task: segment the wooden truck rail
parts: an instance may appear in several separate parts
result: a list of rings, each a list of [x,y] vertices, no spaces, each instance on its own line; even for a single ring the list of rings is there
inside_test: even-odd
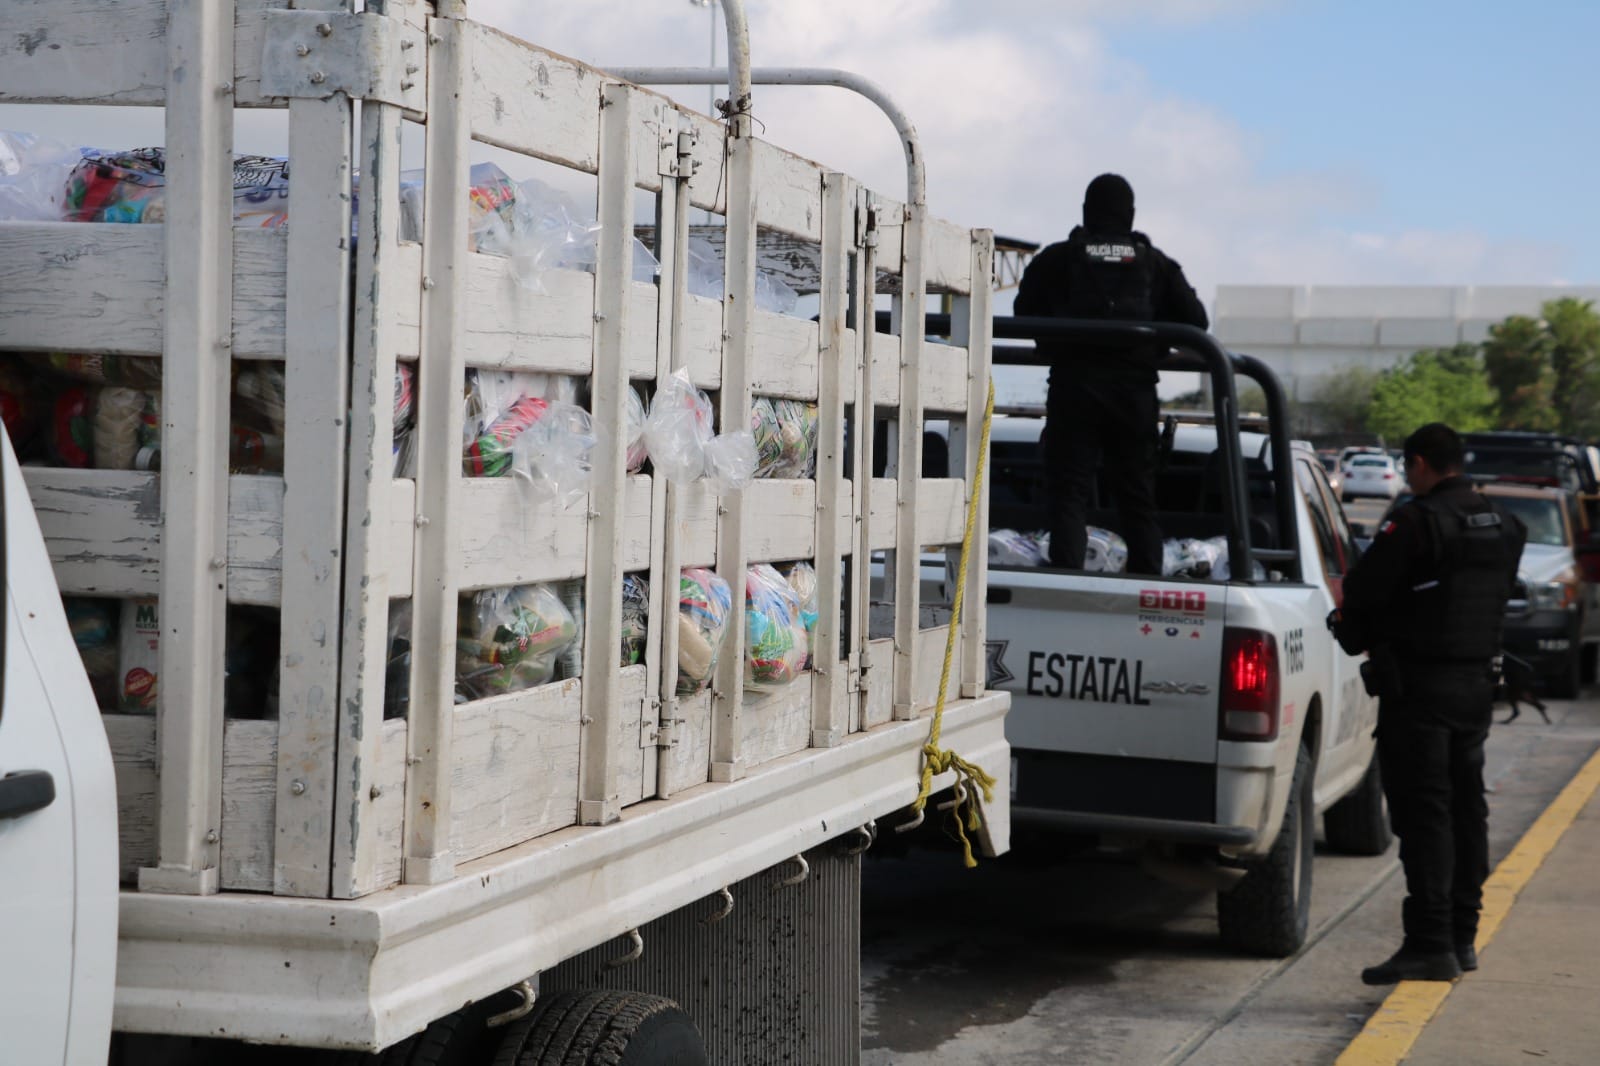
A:
[[[118,772],[124,898],[118,1027],[348,1046],[378,1046],[444,1012],[910,802],[943,657],[945,629],[921,629],[916,576],[920,551],[960,543],[989,374],[991,234],[951,225],[653,93],[469,20],[461,3],[234,0],[19,0],[0,8],[0,102],[166,107],[167,209],[164,224],[0,223],[0,349],[150,356],[164,360],[161,472],[29,468],[26,475],[65,595],[161,598],[158,714],[105,714]],[[626,470],[626,386],[658,382],[680,367],[715,396],[722,427],[744,427],[756,395],[818,403],[822,429],[814,478],[758,481],[731,496]],[[590,493],[577,507],[531,503],[512,479],[462,476],[462,381],[473,367],[586,376],[598,434]],[[468,250],[469,162],[485,145],[595,176],[599,232],[595,270],[548,270],[537,294],[513,281],[510,260]],[[458,597],[471,589],[581,579],[585,592],[582,677],[456,705],[454,673]],[[812,671],[776,694],[743,691],[744,577],[749,563],[814,560],[822,602]],[[229,178],[235,108],[286,108],[292,175],[285,228],[234,229]],[[985,693],[982,611],[962,623],[944,736],[1002,780],[989,831],[1005,847],[1003,696]],[[287,388],[283,476],[229,475],[230,363],[282,360]],[[229,603],[280,610],[279,713],[274,721],[223,717],[224,618]],[[714,567],[736,591],[719,672],[709,692],[676,697],[676,575],[684,566]],[[820,269],[815,320],[755,308],[757,238],[768,232],[812,246]],[[722,301],[687,292],[686,237],[691,209],[725,216],[726,276]],[[406,598],[413,616],[409,714],[383,717],[390,603]],[[416,476],[392,477],[393,383],[397,361],[416,369]],[[420,241],[401,228],[401,126],[421,126],[426,172]],[[622,581],[642,573],[652,591],[644,663],[619,660]],[[910,559],[895,597],[893,634],[870,626],[871,558]],[[634,203],[639,190],[655,198],[656,281],[633,280]],[[919,478],[924,419],[951,421],[953,479]],[[955,314],[948,339],[919,333],[927,293],[945,293]],[[871,477],[874,416],[894,421],[887,477]],[[879,291],[892,292],[894,329],[879,332],[872,313]]]

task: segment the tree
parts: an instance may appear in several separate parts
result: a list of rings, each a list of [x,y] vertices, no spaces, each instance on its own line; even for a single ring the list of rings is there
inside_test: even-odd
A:
[[[1350,366],[1325,379],[1314,401],[1328,430],[1347,437],[1365,432],[1369,409],[1373,399],[1373,391],[1379,375],[1365,366]]]
[[[1374,384],[1367,419],[1367,430],[1389,439],[1401,439],[1426,422],[1444,422],[1461,433],[1491,428],[1496,400],[1476,345],[1459,344],[1451,348],[1426,350],[1416,353],[1405,362],[1382,373]]]
[[[1543,322],[1527,316],[1514,315],[1490,327],[1489,336],[1482,346],[1487,378],[1497,395],[1496,421],[1499,428],[1529,430],[1555,430],[1559,419],[1552,402],[1555,376],[1550,366],[1548,343]]]
[[[1546,302],[1542,307],[1544,331],[1548,339],[1549,361],[1554,380],[1553,398],[1559,426],[1563,432],[1589,438],[1600,432],[1600,411],[1595,410],[1600,398],[1600,314],[1596,313],[1593,302],[1568,297]]]

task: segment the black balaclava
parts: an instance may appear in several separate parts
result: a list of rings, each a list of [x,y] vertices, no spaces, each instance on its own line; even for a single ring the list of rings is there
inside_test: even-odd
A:
[[[1126,179],[1114,173],[1107,173],[1094,178],[1086,188],[1083,205],[1083,225],[1087,230],[1105,232],[1129,232],[1133,229],[1134,209],[1134,192]]]

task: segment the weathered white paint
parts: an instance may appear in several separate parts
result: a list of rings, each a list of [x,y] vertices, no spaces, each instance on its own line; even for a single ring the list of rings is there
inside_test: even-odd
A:
[[[596,508],[594,498],[580,498],[566,508],[558,501],[537,501],[525,486],[514,478],[465,478],[459,487],[461,505],[472,520],[461,525],[459,554],[450,567],[451,582],[463,589],[562,580],[586,574],[588,511]],[[651,487],[648,476],[629,476],[623,490],[621,567],[625,570],[643,570],[649,565]]]
[[[597,172],[599,155],[601,74],[593,68],[527,45],[513,37],[478,23],[465,24],[466,63],[469,74],[464,103],[467,121],[474,139],[592,173]],[[440,113],[437,97],[429,110],[436,116]]]
[[[991,231],[981,230],[969,235],[971,266],[967,276],[978,281],[967,296],[956,299],[951,326],[955,340],[966,348],[971,366],[965,418],[953,422],[950,438],[951,471],[962,470],[968,504],[975,488],[979,489],[977,508],[978,520],[966,570],[960,654],[959,689],[962,698],[974,698],[984,693],[987,677],[985,591],[987,587],[987,549],[976,541],[976,532],[987,526],[990,486],[986,468],[981,489],[978,484],[984,410],[987,404],[991,372],[992,330],[992,288],[986,283],[993,270],[994,238]]]

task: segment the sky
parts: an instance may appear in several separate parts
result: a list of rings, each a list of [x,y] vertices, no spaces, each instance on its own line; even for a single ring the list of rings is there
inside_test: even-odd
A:
[[[841,66],[878,81],[914,119],[925,149],[930,205],[943,218],[1038,242],[1062,239],[1077,219],[1084,184],[1102,170],[1124,173],[1138,191],[1138,225],[1177,260],[1208,302],[1219,283],[1554,284],[1600,282],[1600,215],[1591,192],[1600,161],[1594,118],[1600,107],[1600,67],[1591,57],[1600,33],[1600,4],[1585,0],[976,0],[747,0],[755,64]],[[472,16],[551,49],[599,65],[704,65],[710,58],[711,12],[689,0],[468,0]],[[836,89],[756,87],[755,112],[769,140],[859,177],[890,195],[903,196],[905,170],[893,129],[872,106]],[[0,128],[29,128],[77,143],[159,143],[157,114],[69,115],[69,109],[0,107]],[[241,151],[282,152],[282,127],[254,118],[238,128]],[[679,98],[703,111],[706,90],[678,89]]]

